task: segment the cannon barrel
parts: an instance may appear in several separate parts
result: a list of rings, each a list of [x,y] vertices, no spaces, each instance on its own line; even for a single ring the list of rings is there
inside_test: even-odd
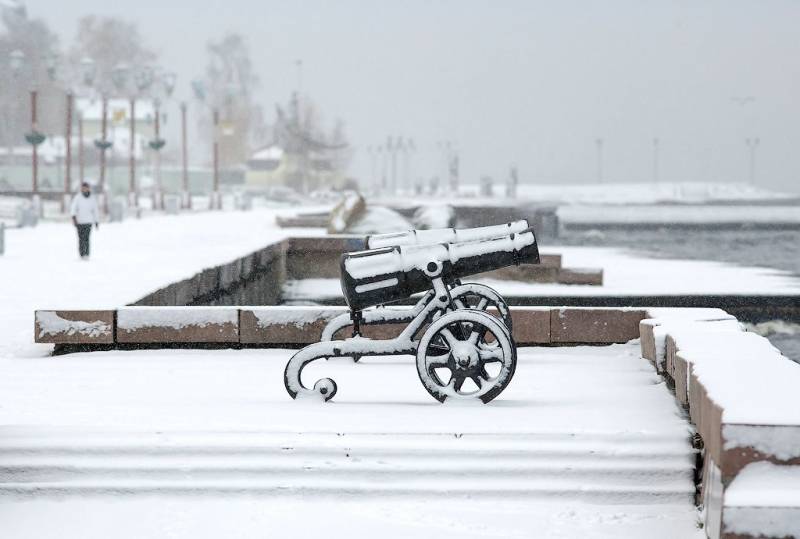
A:
[[[529,228],[528,220],[520,220],[499,225],[462,229],[448,228],[424,230],[411,230],[399,232],[374,235],[367,238],[367,249],[373,249],[385,247],[413,245],[424,245],[438,243],[456,243],[500,237],[523,231]]]
[[[413,294],[431,289],[431,278],[424,272],[431,262],[442,265],[442,279],[449,284],[458,279],[480,273],[523,263],[535,264],[539,262],[539,255],[533,227],[499,237],[466,242],[423,245],[395,246],[343,254],[341,260],[341,283],[343,294],[351,310],[359,311],[367,307],[389,303],[407,298]]]

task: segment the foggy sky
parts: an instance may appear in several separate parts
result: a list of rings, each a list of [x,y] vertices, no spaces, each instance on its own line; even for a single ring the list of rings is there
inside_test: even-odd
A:
[[[342,117],[357,151],[350,173],[365,180],[371,173],[366,147],[384,142],[388,134],[413,137],[419,149],[412,164],[415,177],[445,173],[437,142],[450,139],[460,150],[463,180],[474,183],[483,173],[504,180],[510,164],[517,163],[522,182],[595,182],[596,161],[595,138],[603,137],[605,181],[652,181],[652,138],[660,138],[660,176],[663,181],[746,181],[749,173],[745,137],[759,137],[757,184],[800,192],[800,1],[662,1],[630,0],[573,2],[418,0],[391,1],[139,0],[27,0],[29,15],[44,18],[65,43],[73,40],[77,19],[84,14],[114,15],[137,21],[147,42],[161,53],[162,63],[180,75],[176,97],[190,97],[189,81],[204,70],[206,41],[232,29],[246,35],[262,84],[260,100],[271,114],[275,101],[285,101],[297,84],[294,60],[303,59],[303,91],[319,104],[327,121]],[[742,106],[731,98],[754,96],[753,102]]]

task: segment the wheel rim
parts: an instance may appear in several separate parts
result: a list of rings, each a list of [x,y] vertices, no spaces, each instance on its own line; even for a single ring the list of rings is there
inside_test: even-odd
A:
[[[492,308],[496,310],[495,316],[503,321],[510,332],[512,329],[512,321],[509,308],[496,292],[488,287],[482,285],[472,284],[462,285],[461,290],[457,286],[454,292],[453,299],[453,303],[455,307],[462,310],[467,309],[482,311]]]
[[[497,396],[509,383],[516,365],[516,351],[506,329],[498,319],[484,312],[466,309],[447,313],[432,324],[422,337],[417,355],[417,368],[421,381],[431,395],[442,402],[448,399],[479,399],[487,402]]]

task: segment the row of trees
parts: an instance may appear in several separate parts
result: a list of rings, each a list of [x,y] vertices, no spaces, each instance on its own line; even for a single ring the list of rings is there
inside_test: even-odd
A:
[[[80,19],[73,42],[64,46],[42,20],[28,17],[24,8],[9,8],[0,6],[3,14],[0,35],[0,146],[6,147],[24,145],[23,134],[30,129],[29,91],[35,87],[40,94],[38,121],[39,130],[47,134],[63,134],[65,130],[65,94],[69,89],[92,90],[82,86],[81,64],[89,57],[93,62],[94,90],[104,84],[110,89],[115,67],[123,64],[132,67],[158,65],[160,56],[143,39],[135,23],[111,17],[86,16]],[[217,111],[220,166],[229,167],[246,163],[252,149],[274,143],[287,143],[279,112],[273,124],[268,123],[263,108],[258,101],[260,86],[245,39],[240,34],[232,33],[207,44],[207,66],[204,74],[191,82],[194,98],[206,105],[194,107],[193,115],[202,138],[209,143],[214,135],[213,112]],[[337,146],[345,143],[344,124],[338,121],[331,132],[325,132],[317,108],[307,99],[301,99],[303,130],[313,140],[334,142]],[[19,50],[25,59],[24,67],[15,69],[11,57]],[[340,154],[336,166],[347,166]]]

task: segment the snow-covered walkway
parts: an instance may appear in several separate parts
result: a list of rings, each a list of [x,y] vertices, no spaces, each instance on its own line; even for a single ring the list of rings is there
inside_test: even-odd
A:
[[[282,370],[291,350],[110,352],[72,355],[58,358],[21,358],[0,362],[0,518],[7,537],[45,537],[59,529],[58,537],[137,537],[154,535],[188,537],[317,536],[448,537],[699,537],[693,500],[693,456],[688,424],[636,345],[522,350],[516,377],[500,398],[488,405],[439,405],[421,387],[411,357],[320,362],[308,368],[309,380],[324,374],[336,378],[340,389],[333,403],[293,402],[283,390]]]

